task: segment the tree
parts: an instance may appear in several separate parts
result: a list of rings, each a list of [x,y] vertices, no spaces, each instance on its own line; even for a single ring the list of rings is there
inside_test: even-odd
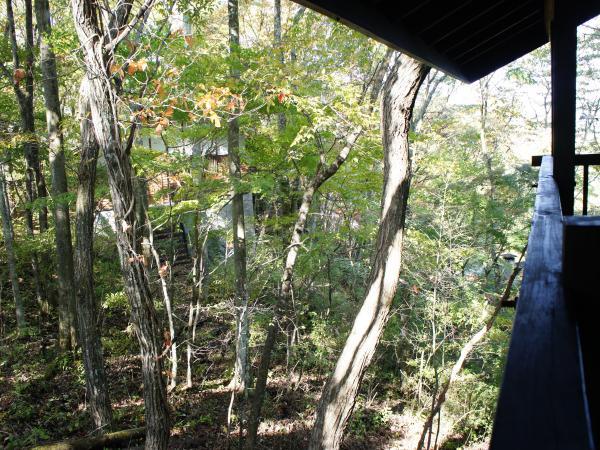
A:
[[[274,309],[274,313],[269,325],[261,356],[257,377],[248,429],[248,437],[245,445],[247,449],[255,448],[259,423],[271,359],[280,326],[278,322],[284,317],[287,325],[292,323],[293,309],[292,304],[293,282],[294,269],[306,230],[307,219],[315,197],[323,184],[334,176],[346,161],[364,131],[362,126],[357,126],[349,131],[344,131],[344,137],[335,158],[331,163],[327,163],[326,158],[327,151],[321,139],[317,138],[316,142],[319,149],[319,161],[311,178],[305,187],[292,231],[289,244],[286,248],[285,261],[284,267],[280,282],[281,286]],[[371,115],[375,103],[379,95],[384,78],[389,64],[391,53],[387,52],[375,68],[373,75],[363,87],[360,102],[365,102],[367,112]],[[278,117],[278,127],[281,132],[281,118]]]
[[[58,77],[54,52],[50,44],[51,32],[51,25],[49,4],[48,0],[35,0],[35,5],[37,24],[40,35],[40,62],[42,74],[42,81],[46,111],[46,120],[48,135],[48,143],[50,166],[52,177],[51,187],[54,207],[53,211],[55,226],[55,236],[59,293],[59,341],[62,348],[76,347],[75,316],[75,291],[73,265],[73,255],[68,201],[64,198],[68,192],[65,158],[63,146],[62,119],[58,82]]]
[[[86,85],[82,85],[80,99],[80,117],[81,151],[78,175],[78,184],[76,206],[76,243],[75,247],[76,301],[76,315],[79,344],[81,348],[87,388],[92,418],[97,429],[103,432],[109,430],[112,420],[112,415],[104,364],[103,351],[98,322],[98,308],[94,291],[93,250],[95,207],[94,197],[96,178],[96,169],[99,147],[94,133]]]
[[[23,302],[20,291],[16,265],[16,261],[14,247],[14,236],[9,199],[6,190],[6,183],[4,175],[4,162],[0,162],[0,217],[2,221],[2,225],[4,241],[4,245],[6,249],[9,273],[15,306],[17,325],[19,330],[23,329],[26,324]]]
[[[234,375],[232,386],[234,390],[244,392],[249,384],[248,355],[249,336],[248,297],[246,266],[246,237],[243,198],[244,193],[240,191],[241,172],[240,151],[240,137],[239,120],[234,109],[234,116],[229,120],[227,139],[230,168],[230,175],[233,186],[232,209],[232,221],[234,256],[234,265],[236,289],[235,309],[236,313],[236,346]],[[239,63],[239,49],[240,45],[239,34],[239,9],[238,0],[228,0],[229,48],[231,63],[230,73],[233,81],[238,83],[240,78]]]
[[[418,91],[429,70],[427,66],[406,56],[397,56],[390,74],[384,85],[381,112],[384,155],[384,186],[381,205],[382,209],[375,254],[367,285],[367,294],[333,372],[322,392],[309,445],[309,449],[337,449],[341,445],[344,429],[352,411],[363,375],[371,360],[386,322],[396,290],[401,267],[405,216],[411,176],[411,159],[408,136],[413,108]]]
[[[29,204],[26,210],[26,220],[29,236],[34,237],[35,229],[32,207],[35,200],[46,196],[46,187],[39,159],[39,147],[35,133],[34,94],[34,82],[33,13],[31,0],[24,1],[25,17],[25,64],[21,66],[21,51],[18,44],[14,13],[12,0],[6,0],[6,14],[8,25],[7,30],[11,49],[13,73],[2,63],[0,67],[6,78],[11,82],[18,105],[26,164],[26,193]],[[37,300],[43,312],[47,313],[49,309],[49,304],[42,291],[42,282],[40,278],[39,261],[38,255],[34,252],[31,257],[31,263]],[[39,230],[43,233],[47,228],[47,210],[44,204],[39,211]],[[70,340],[68,324],[59,323],[59,329],[64,330],[59,334],[64,337],[58,344],[67,347]]]
[[[134,327],[140,346],[143,379],[146,426],[146,438],[145,447],[149,449],[166,449],[169,437],[169,415],[165,382],[162,376],[162,364],[158,339],[160,332],[144,264],[140,256],[140,236],[136,234],[140,225],[135,222],[135,198],[133,188],[133,173],[129,151],[134,140],[122,141],[117,112],[117,94],[114,84],[116,75],[111,72],[115,47],[123,41],[152,7],[154,1],[146,0],[135,14],[131,14],[132,2],[121,1],[111,13],[116,22],[104,23],[104,6],[97,1],[72,0],[72,9],[76,29],[83,51],[86,65],[84,93],[88,97],[95,136],[106,162],[116,226],[117,245],[126,292],[131,308]]]
[[[440,413],[443,404],[446,398],[449,389],[457,377],[464,365],[467,358],[474,348],[486,335],[492,327],[504,303],[508,301],[512,293],[512,288],[516,278],[522,269],[521,262],[526,249],[525,247],[507,282],[504,292],[501,297],[495,300],[494,308],[487,318],[483,327],[468,340],[462,348],[459,356],[452,368],[450,374],[435,397],[432,407],[424,423],[420,438],[417,446],[417,450],[421,450],[424,445],[426,437],[429,431],[429,439],[427,447],[430,448],[430,443],[432,426],[435,416]]]

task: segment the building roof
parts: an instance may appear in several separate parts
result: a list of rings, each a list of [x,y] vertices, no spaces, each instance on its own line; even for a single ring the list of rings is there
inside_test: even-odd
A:
[[[548,42],[545,17],[544,0],[344,0],[294,0],[299,3],[329,16],[376,39],[395,49],[414,57],[463,81],[472,82],[521,57]],[[575,22],[579,25],[600,14],[600,0],[570,0],[569,5]]]

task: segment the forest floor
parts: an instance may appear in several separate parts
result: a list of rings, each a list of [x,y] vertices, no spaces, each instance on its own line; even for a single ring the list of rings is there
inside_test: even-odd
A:
[[[0,448],[25,448],[33,445],[87,436],[94,428],[86,410],[85,383],[81,361],[70,354],[57,354],[55,350],[56,338],[53,317],[30,327],[27,335],[2,334],[0,346]],[[169,393],[173,424],[169,449],[224,449],[237,447],[237,428],[227,432],[227,416],[232,393],[227,389],[232,358],[228,348],[230,328],[227,322],[205,318],[200,325],[204,342],[199,344],[194,365],[194,385],[188,389],[184,389],[185,365],[183,356],[180,363],[181,385]],[[276,367],[270,380],[260,432],[260,447],[267,449],[301,449],[306,447],[315,406],[325,378],[324,374],[295,376],[294,383],[290,384],[284,367]],[[143,407],[140,365],[135,337],[131,334],[126,309],[116,314],[114,310],[104,320],[103,339],[116,430],[143,426]],[[422,425],[421,419],[403,409],[398,402],[372,401],[368,404],[361,400],[348,427],[343,449],[415,449]],[[439,440],[443,449],[461,448],[462,436],[450,436],[448,429],[441,429]],[[181,355],[185,355],[185,348],[180,348]],[[476,446],[472,450],[486,447]]]

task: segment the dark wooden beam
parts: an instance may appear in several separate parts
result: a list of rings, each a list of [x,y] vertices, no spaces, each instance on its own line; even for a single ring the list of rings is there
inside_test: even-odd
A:
[[[552,154],[554,158],[554,174],[559,190],[563,215],[568,216],[574,214],[575,164],[576,98],[576,82],[577,62],[576,58],[577,44],[577,27],[572,12],[572,4],[567,0],[554,0],[554,16],[551,22],[550,32],[551,52],[552,106]]]
[[[540,172],[534,213],[523,277],[497,410],[490,450],[534,449],[555,450],[575,449],[590,450],[594,448],[591,439],[587,414],[576,324],[568,310],[563,290],[563,231],[561,209],[557,186],[553,177],[553,158],[547,155],[543,160]]]
[[[576,154],[574,157],[574,162],[575,166],[584,166],[586,165],[591,166],[595,166],[600,165],[600,154]],[[537,167],[541,166],[542,159],[545,155],[536,155],[532,157],[532,166]]]
[[[577,321],[578,326],[585,382],[592,432],[597,443],[600,433],[600,406],[598,401],[600,397],[600,372],[597,362],[600,356],[600,348],[597,344],[598,294],[598,280],[600,280],[600,266],[597,261],[600,250],[600,217],[592,217],[575,216],[564,218],[564,279],[567,304]]]
[[[294,0],[295,2],[313,9],[347,25],[399,51],[464,81],[470,81],[453,61],[430,45],[421,38],[404,27],[399,17],[385,12],[381,7],[375,7],[367,1],[361,0],[348,0],[343,2],[335,0]],[[422,14],[430,14],[432,10],[424,6]]]

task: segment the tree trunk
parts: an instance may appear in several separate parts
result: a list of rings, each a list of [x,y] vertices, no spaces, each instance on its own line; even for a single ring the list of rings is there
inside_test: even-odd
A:
[[[4,163],[0,161],[0,213],[2,224],[4,243],[7,255],[7,261],[15,305],[17,325],[19,330],[23,329],[26,325],[22,298],[20,293],[18,277],[16,267],[16,262],[14,248],[14,236],[10,211],[10,204],[6,189],[4,173]]]
[[[133,441],[140,440],[144,435],[145,431],[144,427],[126,430],[109,433],[98,437],[89,437],[69,440],[52,444],[34,447],[31,450],[102,450],[106,448],[130,448]]]
[[[320,164],[317,169],[315,176],[304,193],[296,222],[294,226],[281,281],[281,291],[276,303],[273,317],[269,325],[266,339],[264,344],[258,371],[248,428],[248,432],[245,447],[250,450],[255,449],[260,418],[265,392],[271,358],[279,329],[278,321],[281,315],[289,312],[289,305],[292,292],[292,281],[294,268],[311,205],[315,194],[321,185],[335,174],[346,160],[351,150],[362,133],[362,129],[356,129],[348,137],[346,145],[342,148],[335,161],[330,165],[325,167]]]
[[[456,379],[459,373],[462,369],[467,358],[476,345],[482,340],[493,325],[501,309],[504,302],[509,300],[514,282],[521,269],[521,262],[527,248],[525,248],[515,266],[511,275],[508,280],[503,295],[498,299],[494,309],[486,321],[483,327],[475,334],[470,339],[462,348],[459,357],[455,363],[448,378],[442,386],[425,421],[421,435],[417,446],[417,450],[422,450],[426,435],[431,427],[435,417],[440,411],[442,406],[446,399],[447,392],[452,384]]]
[[[244,392],[249,383],[248,356],[249,333],[248,296],[246,266],[247,258],[245,228],[245,220],[243,206],[243,194],[240,190],[239,184],[241,180],[240,158],[239,154],[240,140],[239,121],[237,117],[233,117],[229,122],[228,133],[228,152],[230,163],[230,176],[232,180],[234,192],[232,203],[232,216],[234,259],[234,266],[236,289],[235,307],[236,311],[236,350],[234,376],[232,383],[232,388],[240,392]],[[231,69],[231,76],[234,81],[239,80],[239,21],[238,0],[228,0],[229,34],[230,53],[232,58]],[[238,113],[237,109],[234,114]]]
[[[59,341],[61,348],[76,347],[75,318],[75,290],[73,268],[73,254],[70,225],[69,206],[64,196],[68,191],[67,180],[65,168],[65,157],[63,149],[63,136],[61,128],[61,117],[60,102],[55,55],[49,43],[51,28],[50,13],[48,0],[36,0],[35,5],[38,29],[40,34],[40,54],[48,136],[48,143],[50,167],[52,175],[52,194],[54,202],[54,209],[55,235],[59,292],[58,310],[59,314]]]
[[[93,236],[95,204],[94,200],[97,158],[99,150],[90,116],[90,107],[86,96],[87,87],[82,85],[80,102],[81,158],[79,165],[78,176],[79,181],[77,193],[75,226],[76,225],[75,261],[76,275],[76,313],[78,337],[82,355],[91,415],[95,425],[99,430],[106,431],[111,426],[112,416],[104,365],[102,346],[99,327],[97,322],[98,308],[94,293],[93,254]]]
[[[408,198],[411,173],[411,156],[409,150],[408,135],[413,107],[420,86],[430,69],[421,63],[403,55],[397,58],[394,68],[385,82],[382,103],[382,125],[384,156],[384,183],[381,218],[377,239],[376,251],[367,285],[367,294],[331,377],[325,386],[317,409],[316,418],[310,441],[309,448],[313,450],[321,449],[334,450],[340,447],[345,427],[353,408],[362,378],[371,360],[386,322],[395,293],[400,272],[406,207]]]
[[[148,281],[148,276],[140,254],[141,240],[136,236],[135,209],[135,198],[133,190],[133,172],[129,150],[122,142],[117,114],[116,90],[111,80],[110,66],[114,49],[128,34],[121,32],[112,39],[109,32],[103,28],[100,19],[103,14],[98,0],[71,0],[76,30],[83,50],[86,67],[87,88],[94,131],[106,163],[116,226],[117,243],[125,289],[130,305],[134,329],[140,345],[144,391],[146,434],[145,448],[150,449],[167,449],[169,435],[169,413],[165,382],[162,375],[162,365],[158,338],[160,330]],[[135,17],[142,17],[152,5],[152,0],[147,0]],[[122,29],[130,31],[134,26],[128,25]]]
[[[285,57],[284,52],[282,48],[282,33],[281,10],[281,0],[274,0],[274,44],[275,50],[279,56],[279,61],[281,64],[282,70],[285,63]],[[277,117],[278,119],[278,129],[281,134],[286,128],[286,116],[284,112],[280,112]]]
[[[20,80],[13,79],[13,88],[19,107],[22,132],[25,136],[23,146],[26,163],[25,179],[27,199],[31,205],[38,197],[38,193],[45,197],[45,186],[39,164],[38,147],[35,135],[34,108],[33,99],[34,90],[33,63],[33,30],[31,1],[27,0],[25,4],[26,26],[26,40],[27,46],[25,72],[25,89],[22,88]],[[6,12],[8,27],[8,33],[11,44],[12,60],[14,70],[21,69],[20,58],[20,51],[18,46],[12,0],[6,0]],[[31,260],[33,279],[37,301],[43,313],[49,313],[49,305],[47,299],[43,294],[42,284],[40,280],[38,254],[32,253]],[[26,223],[29,236],[34,237],[35,229],[32,210],[29,206],[26,210]],[[47,227],[47,215],[42,207],[40,211],[40,231],[44,231]]]
[[[34,38],[33,15],[32,0],[24,0],[25,14],[25,50],[26,92],[25,101],[22,108],[24,116],[23,125],[23,132],[28,134],[26,146],[26,156],[28,167],[33,173],[33,177],[36,189],[35,195],[38,199],[46,197],[47,191],[44,178],[39,159],[39,147],[35,131],[34,106]],[[48,227],[48,217],[47,208],[44,204],[39,211],[39,224],[40,232],[46,231]]]
[[[298,217],[293,229],[281,283],[281,292],[276,304],[273,318],[269,325],[260,361],[248,428],[248,434],[245,447],[250,450],[255,448],[263,401],[266,390],[266,386],[272,353],[276,342],[279,329],[277,322],[282,313],[290,312],[288,306],[292,292],[293,273],[297,256],[309,211],[315,194],[322,184],[335,174],[344,163],[362,133],[362,129],[358,128],[349,134],[346,140],[346,145],[342,148],[335,161],[325,168],[322,164],[318,166],[314,177],[305,191],[298,212]],[[372,79],[372,84],[365,85],[361,101],[364,101],[367,92],[371,87],[370,100],[367,110],[372,114],[374,103],[378,97],[393,52],[387,52]],[[294,19],[294,24],[300,17],[304,10],[302,8]]]
[[[176,386],[177,382],[177,346],[172,308],[172,303],[167,282],[167,278],[169,275],[169,267],[167,261],[162,265],[159,253],[154,246],[154,242],[153,231],[148,217],[142,222],[148,224],[149,234],[149,238],[150,247],[158,272],[167,316],[167,320],[169,327],[169,336],[166,340],[166,345],[171,346],[164,351],[170,350],[171,356],[171,370],[168,376],[169,380],[169,390],[173,390]]]

